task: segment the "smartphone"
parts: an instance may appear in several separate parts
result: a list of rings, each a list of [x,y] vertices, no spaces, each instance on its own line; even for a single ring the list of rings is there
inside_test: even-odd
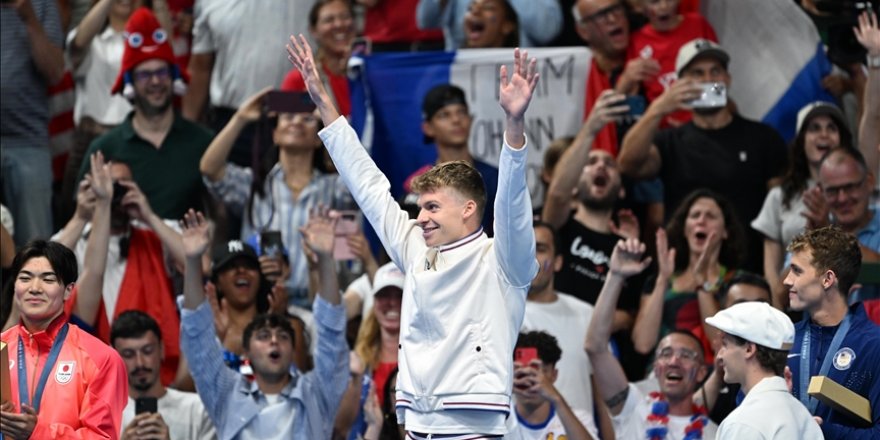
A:
[[[626,105],[629,107],[628,111],[619,114],[624,121],[634,121],[639,119],[644,113],[646,109],[646,102],[644,97],[640,95],[631,95],[633,96],[628,96],[623,100],[619,101],[614,104],[615,106]]]
[[[281,232],[277,230],[267,230],[260,233],[260,255],[264,255],[270,257],[280,257],[283,253],[283,245]]]
[[[352,251],[348,243],[348,237],[353,234],[357,233],[359,229],[358,220],[358,211],[339,211],[339,217],[336,224],[334,234],[335,234],[333,255],[336,260],[352,260],[358,258]]]
[[[524,366],[529,365],[531,361],[538,358],[537,348],[532,347],[521,347],[515,349],[514,360]]]
[[[121,203],[123,198],[129,189],[121,184],[117,181],[114,181],[113,186],[113,194],[111,200],[111,206],[119,206]]]
[[[314,111],[316,107],[307,92],[286,91],[272,90],[267,93],[265,100],[265,111],[272,113],[310,113]]]
[[[727,102],[726,84],[714,82],[716,83],[703,83],[699,84],[702,90],[699,98],[688,103],[693,108],[716,108],[726,106]]]
[[[136,399],[135,400],[135,414],[148,413],[158,413],[157,398],[153,397],[141,397]]]

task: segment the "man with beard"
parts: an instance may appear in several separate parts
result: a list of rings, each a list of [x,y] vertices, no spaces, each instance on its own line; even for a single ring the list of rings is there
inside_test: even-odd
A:
[[[590,304],[595,304],[608,271],[608,262],[615,245],[621,238],[636,238],[639,234],[638,222],[631,213],[622,211],[619,216],[621,228],[613,224],[614,205],[625,195],[617,162],[607,151],[592,148],[593,140],[621,109],[616,103],[623,99],[623,95],[607,90],[600,97],[570,148],[566,150],[555,169],[543,210],[542,219],[558,230],[559,252],[562,256],[562,264],[555,276],[555,288]],[[634,380],[644,375],[643,365],[636,356],[629,333],[639,304],[640,289],[644,281],[641,275],[626,282],[625,291],[613,314],[613,338],[627,367],[627,374]],[[577,203],[574,211],[570,210],[572,194],[577,189]]]
[[[105,342],[110,343],[111,324],[121,312],[132,309],[143,310],[163,325],[165,355],[162,364],[162,383],[169,384],[175,378],[179,357],[179,322],[165,255],[169,255],[181,267],[184,260],[180,234],[154,212],[145,196],[133,180],[131,170],[127,164],[119,161],[109,163],[109,174],[114,183],[114,196],[111,202],[109,231],[92,228],[101,212],[95,209],[96,196],[88,180],[83,180],[79,188],[76,211],[64,228],[52,237],[52,241],[59,242],[75,252],[80,267],[84,267],[87,256],[87,241],[92,234],[107,234],[99,237],[105,244],[102,249],[92,250],[103,254],[97,257],[106,260],[102,289],[98,291],[74,289],[70,303],[76,305],[76,316],[85,324],[92,327],[93,333]],[[97,258],[94,252],[90,258]]]
[[[198,165],[202,155],[212,139],[212,135],[201,127],[182,118],[172,107],[173,94],[184,92],[187,75],[174,64],[174,55],[167,36],[149,9],[141,8],[132,14],[126,26],[127,36],[120,74],[111,92],[120,93],[133,102],[134,110],[121,125],[109,131],[92,143],[87,153],[88,157],[98,151],[130,165],[135,180],[160,218],[180,219],[188,208],[196,206],[204,188]],[[79,179],[85,174],[87,163],[80,168]]]
[[[734,112],[725,99],[732,80],[728,71],[729,55],[718,45],[708,40],[695,39],[680,48],[676,61],[677,81],[650,105],[643,116],[630,130],[624,138],[619,158],[621,170],[625,175],[637,179],[648,179],[659,176],[665,188],[665,206],[667,212],[672,212],[689,193],[698,188],[708,188],[728,198],[734,206],[742,224],[748,224],[758,215],[772,179],[779,177],[785,165],[786,150],[783,139],[770,126],[743,118]],[[763,271],[762,235],[754,230],[749,230],[747,269],[756,272]],[[679,127],[658,131],[662,118],[677,110],[693,110],[693,121]],[[725,98],[703,105],[696,101],[707,96],[720,98],[722,92]]]
[[[660,340],[656,350],[653,371],[657,378],[660,391],[645,395],[634,383],[628,383],[621,364],[611,353],[608,346],[612,323],[605,319],[592,319],[586,338],[585,348],[589,356],[599,393],[604,400],[612,417],[616,438],[622,440],[653,438],[663,438],[674,440],[698,438],[709,440],[715,439],[716,425],[707,418],[705,408],[694,405],[693,394],[707,374],[707,368],[703,361],[704,355],[700,341],[687,331],[675,330]],[[595,307],[594,316],[609,316],[618,300],[626,278],[642,272],[650,262],[650,258],[641,260],[646,246],[635,238],[618,241],[610,258],[609,271]]]
[[[122,414],[122,439],[130,440],[159,438],[205,440],[216,439],[214,427],[197,394],[180,391],[163,386],[159,378],[160,366],[164,357],[164,346],[159,326],[153,318],[141,311],[130,310],[121,314],[113,324],[110,339],[111,344],[123,359],[128,375],[129,394],[128,403]],[[135,401],[142,398],[150,398],[157,399],[157,413],[147,412],[135,415]]]

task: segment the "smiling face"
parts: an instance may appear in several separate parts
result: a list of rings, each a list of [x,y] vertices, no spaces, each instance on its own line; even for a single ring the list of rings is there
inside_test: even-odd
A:
[[[808,163],[813,166],[817,166],[826,153],[840,145],[840,134],[838,126],[831,117],[823,115],[819,115],[806,122],[801,130],[805,130],[804,141],[804,148]]]
[[[161,364],[164,354],[162,343],[152,331],[147,331],[142,336],[134,338],[117,338],[113,341],[113,345],[124,361],[128,375],[128,380],[130,388],[135,391],[131,394],[138,394],[148,391],[156,385],[160,384],[159,379]]]
[[[243,257],[237,257],[226,265],[217,275],[217,289],[223,296],[226,300],[227,304],[237,309],[243,309],[256,304],[257,296],[259,289],[260,277],[259,266],[257,262],[249,258]]]
[[[317,19],[313,26],[310,30],[319,47],[323,50],[338,56],[342,56],[350,50],[355,35],[354,22],[351,9],[345,1],[338,0],[329,2],[321,6],[317,15]]]
[[[830,281],[827,275],[827,271],[821,271],[814,267],[812,260],[812,251],[807,249],[799,251],[792,252],[790,270],[783,282],[789,290],[790,307],[797,311],[813,312],[821,309],[828,294],[826,290],[830,285]]]
[[[620,0],[578,0],[576,6],[579,17],[579,21],[576,26],[576,30],[580,37],[590,46],[591,50],[598,52],[607,57],[617,57],[625,54],[629,41],[629,26],[624,7]]]
[[[709,235],[715,231],[717,239],[723,240],[727,238],[727,231],[725,225],[724,217],[720,207],[716,201],[711,198],[703,197],[695,200],[688,211],[684,232],[691,253],[701,254],[709,243]]]
[[[623,196],[621,176],[616,161],[609,153],[599,150],[590,150],[588,157],[588,163],[584,168],[580,177],[577,190],[578,198],[586,207],[596,209],[611,209],[617,201]]]
[[[273,133],[273,141],[282,150],[313,150],[321,147],[321,142],[318,136],[318,117],[313,113],[280,113],[277,118],[277,123]]]
[[[662,32],[673,30],[679,24],[680,20],[678,12],[679,0],[646,0],[644,3],[644,11],[652,27],[656,30]]]
[[[131,71],[132,81],[135,93],[135,107],[145,114],[151,116],[160,114],[170,109],[172,101],[172,73],[171,66],[166,62],[160,59],[150,59],[139,64]]]
[[[509,7],[504,0],[472,0],[464,18],[464,28],[466,39],[466,48],[495,48],[504,47],[509,35],[517,30],[517,24],[507,11]]]
[[[380,327],[384,330],[391,333],[395,333],[399,332],[400,326],[400,313],[403,290],[397,287],[389,286],[378,291],[374,296],[374,305],[373,312]]]
[[[474,231],[469,230],[466,219],[476,213],[476,203],[472,200],[465,200],[464,196],[454,189],[449,187],[443,187],[425,191],[419,194],[418,203],[420,211],[416,221],[423,230],[423,238],[429,247],[438,246],[451,243],[465,237],[469,233]]]
[[[68,298],[73,287],[72,283],[65,286],[46,257],[35,257],[26,261],[16,276],[14,287],[15,303],[23,319],[29,328],[44,328],[63,312],[64,301]]]
[[[658,380],[661,392],[671,401],[683,399],[691,395],[702,381],[706,374],[706,368],[703,363],[702,352],[695,338],[678,333],[672,333],[663,338],[658,345],[656,352],[654,367],[654,372]]]
[[[248,346],[245,350],[246,355],[250,362],[255,374],[272,382],[276,382],[288,375],[293,358],[293,340],[290,334],[281,328],[264,326],[253,331]]]
[[[874,183],[873,175],[865,172],[854,159],[839,153],[832,153],[822,164],[819,171],[819,184],[823,191],[825,200],[838,225],[845,231],[854,233],[864,227],[871,219],[870,202],[870,196]]]

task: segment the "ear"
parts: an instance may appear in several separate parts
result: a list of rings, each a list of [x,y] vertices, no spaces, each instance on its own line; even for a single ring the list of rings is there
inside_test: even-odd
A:
[[[747,342],[745,349],[745,357],[746,359],[750,359],[756,356],[757,350],[757,346],[756,344],[751,342]]]
[[[431,125],[429,121],[423,121],[422,124],[422,130],[424,135],[433,138],[435,137],[435,132],[432,125]]]
[[[555,383],[558,377],[558,369],[554,367],[548,376],[549,380],[550,378],[551,383]]]
[[[838,280],[836,273],[829,269],[830,270],[826,270],[822,278],[822,284],[824,289],[828,289],[837,284]]]
[[[708,374],[708,367],[704,364],[698,368],[697,373],[696,379],[697,383],[703,383]]]
[[[65,301],[69,298],[75,285],[75,283],[69,283],[65,288],[63,299]]]
[[[466,220],[475,214],[477,210],[477,206],[474,200],[468,199],[470,200],[465,201],[462,213],[462,219]]]
[[[553,261],[553,269],[554,273],[560,271],[562,267],[563,263],[563,259],[562,255],[557,254],[554,258]]]
[[[579,23],[575,23],[575,30],[579,37],[589,46],[590,43],[589,38],[589,33],[584,25]]]
[[[517,29],[516,25],[510,20],[505,20],[502,24],[501,29],[502,33],[505,37],[509,34],[516,31]]]

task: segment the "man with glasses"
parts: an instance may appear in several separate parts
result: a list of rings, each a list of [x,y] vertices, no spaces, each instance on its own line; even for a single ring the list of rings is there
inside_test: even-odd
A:
[[[857,236],[859,243],[863,261],[880,261],[880,216],[876,215],[876,209],[871,208],[870,199],[875,177],[868,169],[864,158],[858,150],[850,147],[842,147],[833,150],[826,155],[820,163],[818,182],[823,195],[825,206],[820,205],[809,207],[810,214],[808,218],[826,220],[830,211],[832,223],[840,227],[843,231]]]
[[[197,206],[203,187],[199,166],[200,159],[213,137],[210,132],[176,114],[172,106],[174,93],[182,93],[188,76],[174,64],[175,58],[167,36],[150,10],[146,8],[140,8],[132,14],[126,26],[127,35],[120,74],[111,92],[120,93],[133,103],[134,111],[117,127],[107,132],[92,143],[85,157],[89,157],[97,151],[102,151],[106,157],[129,164],[134,179],[156,214],[163,219],[180,219],[189,207]],[[84,161],[77,181],[81,181],[89,165],[89,161]]]
[[[613,88],[622,93],[636,94],[640,83],[659,72],[660,67],[655,60],[638,58],[626,63],[626,55],[630,37],[630,30],[625,8],[620,0],[577,0],[572,9],[577,33],[592,51],[591,69],[588,79],[585,101],[585,115],[589,115],[600,94],[605,90]],[[613,156],[617,156],[619,141],[630,125],[608,124],[596,136],[593,147],[607,151]]]
[[[705,408],[695,406],[693,394],[707,374],[703,351],[700,343],[690,332],[678,330],[671,332],[659,342],[655,355],[654,371],[661,391],[646,395],[633,384],[628,382],[620,364],[609,350],[608,343],[611,331],[611,319],[593,319],[590,323],[585,345],[592,367],[596,385],[610,412],[617,439],[663,438],[677,440],[688,438],[715,439],[716,425],[707,418]],[[636,239],[619,240],[612,254],[609,264],[609,271],[595,307],[594,316],[611,316],[626,279],[643,271],[650,264],[650,259],[641,260],[646,246]]]

